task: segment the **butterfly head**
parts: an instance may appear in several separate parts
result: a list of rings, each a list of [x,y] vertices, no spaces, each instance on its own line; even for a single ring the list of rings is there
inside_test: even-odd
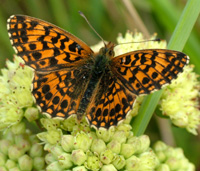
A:
[[[109,58],[115,57],[114,56],[114,50],[115,44],[111,42],[109,42],[109,43],[104,46],[106,47],[102,47],[99,52],[99,54],[100,54]]]

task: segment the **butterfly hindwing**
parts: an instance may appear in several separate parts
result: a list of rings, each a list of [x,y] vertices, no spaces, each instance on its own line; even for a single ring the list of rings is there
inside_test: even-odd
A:
[[[84,92],[86,88],[89,81],[90,74],[88,69],[86,73],[82,68],[76,68],[78,69],[70,70],[64,70],[53,72],[46,74],[41,73],[43,74],[36,73],[33,82],[33,88],[32,93],[36,100],[36,102],[40,107],[42,112],[50,115],[53,117],[57,117],[66,118],[72,114],[76,114],[81,100]]]
[[[142,50],[135,51],[125,54],[118,56],[112,59],[112,65],[111,69],[112,71],[124,85],[129,90],[137,95],[144,94],[148,94],[154,90],[161,89],[162,86],[170,82],[177,77],[177,74],[183,71],[183,67],[188,63],[189,59],[185,54],[180,52],[171,50],[163,49],[148,49]]]
[[[53,71],[68,67],[77,65],[77,63],[83,60],[88,59],[93,52],[86,44],[71,34],[52,24],[32,17],[21,15],[14,15],[9,18],[7,23],[8,31],[11,43],[17,54],[17,55],[22,57],[25,62],[25,64],[31,67],[37,71]]]
[[[108,73],[105,73],[100,80],[91,98],[91,101],[86,110],[86,116],[90,124],[97,128],[102,127],[107,128],[107,129],[111,126],[115,126],[117,125],[119,121],[124,120],[129,110],[131,110],[136,98],[136,95],[132,93],[122,85],[118,79],[113,75]]]

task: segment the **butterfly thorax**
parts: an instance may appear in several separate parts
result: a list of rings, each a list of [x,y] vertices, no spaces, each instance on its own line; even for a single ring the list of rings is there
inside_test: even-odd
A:
[[[114,55],[114,53],[113,48],[110,48],[109,43],[107,46],[100,49],[99,53],[95,54],[93,58],[94,58],[94,62],[92,67],[91,68],[91,77],[80,104],[77,112],[79,117],[78,116],[79,121],[86,110],[86,109],[91,99],[91,97],[98,83],[103,75],[108,73],[111,72],[109,68],[110,63],[111,59]]]

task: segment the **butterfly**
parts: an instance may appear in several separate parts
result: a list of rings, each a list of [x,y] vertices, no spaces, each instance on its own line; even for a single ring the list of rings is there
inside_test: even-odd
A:
[[[112,126],[116,126],[120,121],[124,120],[127,114],[132,108],[137,96],[144,94],[148,94],[155,90],[161,89],[163,85],[166,85],[176,78],[178,73],[182,72],[184,67],[189,61],[189,57],[183,53],[178,51],[163,49],[147,49],[134,51],[114,57],[114,50],[115,44],[110,42],[100,49],[98,53],[94,53],[88,45],[70,33],[50,23],[31,17],[23,15],[12,15],[7,22],[7,27],[10,40],[13,47],[18,56],[22,58],[27,66],[31,67],[34,71],[34,77],[32,83],[32,93],[42,113],[52,117],[67,118],[75,113],[80,121],[84,115],[92,127],[98,128],[102,127],[107,129]]]

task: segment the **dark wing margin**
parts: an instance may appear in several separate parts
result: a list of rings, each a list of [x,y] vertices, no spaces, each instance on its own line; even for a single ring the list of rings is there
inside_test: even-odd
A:
[[[94,52],[85,43],[71,34],[52,24],[45,21],[41,20],[31,17],[23,15],[13,15],[8,19],[7,23],[7,27],[10,40],[12,45],[18,56],[22,57],[25,62],[25,64],[31,67],[37,71],[53,71],[72,66],[76,65],[80,61],[86,60]]]
[[[112,71],[128,90],[137,95],[144,94],[148,94],[153,91],[161,89],[163,85],[170,83],[173,79],[177,78],[177,75],[182,72],[184,67],[189,61],[189,57],[183,53],[178,51],[163,49],[148,49],[146,50],[141,50],[135,51],[118,56],[112,59],[111,69]]]

